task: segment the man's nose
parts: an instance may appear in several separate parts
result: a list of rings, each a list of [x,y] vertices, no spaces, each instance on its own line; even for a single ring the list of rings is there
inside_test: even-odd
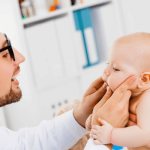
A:
[[[25,61],[25,57],[18,51],[15,49],[13,49],[15,57],[15,59],[14,63],[17,65],[18,65],[24,62]]]

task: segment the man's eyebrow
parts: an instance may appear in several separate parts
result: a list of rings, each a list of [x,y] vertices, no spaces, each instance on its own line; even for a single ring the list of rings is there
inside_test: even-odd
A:
[[[6,44],[7,42],[6,38],[2,45],[2,49]]]

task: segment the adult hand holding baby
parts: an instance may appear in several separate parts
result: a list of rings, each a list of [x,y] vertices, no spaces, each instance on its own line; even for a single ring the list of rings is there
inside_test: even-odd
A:
[[[92,112],[93,110],[94,112],[93,120],[94,124],[99,124],[98,119],[100,117],[105,120],[109,122],[115,127],[118,126],[116,127],[124,126],[127,122],[129,117],[131,117],[129,123],[132,124],[136,123],[136,117],[133,115],[129,115],[128,109],[129,99],[131,95],[130,91],[128,90],[129,88],[135,80],[135,77],[131,76],[133,77],[130,77],[120,85],[113,94],[112,96],[112,93],[110,89],[107,89],[107,93],[106,90],[107,84],[103,81],[101,77],[95,80],[90,86],[85,93],[83,97],[83,99],[79,105],[79,106],[74,108],[74,116],[78,123],[84,127],[87,119]],[[94,107],[94,111],[93,109]]]
[[[92,119],[92,124],[100,124],[100,121],[99,123],[98,118],[100,118],[107,121],[112,125],[115,127],[124,127],[127,123],[129,120],[129,101],[131,94],[130,90],[129,90],[132,85],[135,82],[136,78],[135,76],[132,76],[128,78],[114,91],[113,95],[112,92],[108,87],[107,90],[107,91],[104,96],[96,105],[93,110]],[[136,117],[134,115],[130,115],[130,124],[132,125],[136,121]]]
[[[79,105],[74,108],[74,116],[78,123],[84,127],[85,127],[85,123],[87,119],[92,112],[94,107],[100,100],[104,95],[106,93],[106,89],[107,85],[106,82],[105,84],[101,77],[97,79],[89,86],[89,87],[85,93],[83,97],[83,99]]]

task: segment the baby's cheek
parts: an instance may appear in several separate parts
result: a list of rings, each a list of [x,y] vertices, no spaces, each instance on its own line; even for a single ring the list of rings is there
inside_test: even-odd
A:
[[[116,91],[115,90],[121,83],[121,81],[120,80],[115,78],[116,79],[112,78],[108,78],[107,82],[112,91]]]
[[[115,91],[123,82],[124,81],[129,77],[129,74],[125,73],[123,73],[119,72],[121,73],[116,73],[111,76],[107,79],[107,82],[112,91]]]

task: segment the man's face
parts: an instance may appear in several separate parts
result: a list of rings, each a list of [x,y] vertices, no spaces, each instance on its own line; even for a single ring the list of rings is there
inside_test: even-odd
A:
[[[17,101],[21,98],[22,94],[20,89],[19,87],[19,83],[16,77],[20,71],[20,69],[19,65],[25,60],[23,56],[16,50],[13,48],[14,53],[15,57],[15,61],[11,58],[8,50],[6,50],[2,52],[0,52],[0,106],[4,106],[4,105],[12,103]],[[0,49],[1,49],[7,46],[7,44],[5,36],[1,33],[0,34]]]
[[[108,85],[111,89],[113,91],[126,79],[130,76],[133,75],[139,76],[140,74],[139,70],[137,69],[136,64],[135,57],[137,60],[136,54],[134,54],[134,47],[129,45],[125,45],[117,43],[113,48],[111,54],[108,64],[108,65],[105,70],[103,75],[103,79],[107,82]],[[137,85],[133,85],[135,86],[130,89],[135,89]]]

